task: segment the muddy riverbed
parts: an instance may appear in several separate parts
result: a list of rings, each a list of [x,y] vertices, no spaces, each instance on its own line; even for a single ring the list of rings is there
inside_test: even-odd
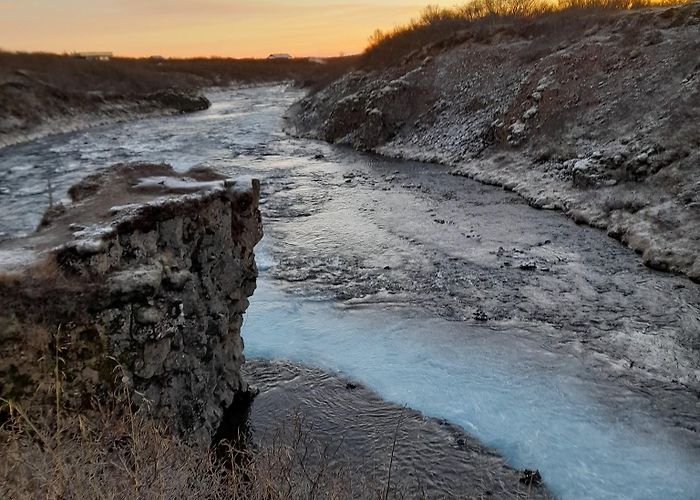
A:
[[[64,197],[68,187],[89,172],[117,162],[137,160],[172,163],[178,170],[205,164],[227,173],[252,174],[262,179],[262,208],[266,235],[259,252],[261,280],[244,327],[249,357],[306,364],[356,381],[385,399],[457,425],[503,455],[513,467],[540,468],[547,486],[559,497],[655,498],[666,492],[677,498],[694,498],[700,493],[700,481],[693,472],[700,466],[700,288],[686,279],[645,269],[633,252],[596,230],[576,225],[558,213],[533,209],[515,194],[451,175],[441,166],[385,159],[285,135],[283,113],[302,93],[281,86],[225,91],[211,95],[212,109],[189,116],[152,119],[48,138],[0,150],[0,235],[8,238],[32,231],[48,204]],[[344,403],[322,410],[320,405],[337,398],[337,382],[310,368],[254,361],[248,376],[264,390],[253,410],[253,427],[269,428],[276,410],[296,405],[343,429],[359,408]],[[426,465],[417,469],[436,496],[459,488],[458,474],[432,477],[442,469]],[[446,455],[439,460],[459,472],[460,457],[453,437],[437,433],[435,439]],[[312,399],[305,383],[316,388]]]

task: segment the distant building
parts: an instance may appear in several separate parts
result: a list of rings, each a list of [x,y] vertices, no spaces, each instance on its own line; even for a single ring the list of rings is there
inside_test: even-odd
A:
[[[292,59],[292,57],[290,54],[282,53],[278,53],[274,54],[270,54],[268,57],[268,59]]]
[[[76,57],[82,59],[88,60],[103,61],[107,61],[111,60],[113,56],[113,52],[80,52],[73,55]]]

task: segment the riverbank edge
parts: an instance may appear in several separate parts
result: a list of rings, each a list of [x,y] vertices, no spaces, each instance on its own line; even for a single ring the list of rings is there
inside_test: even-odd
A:
[[[130,98],[123,98],[114,102],[106,101],[95,111],[78,110],[78,114],[53,117],[28,130],[21,130],[0,136],[0,153],[6,148],[27,143],[44,138],[57,135],[79,132],[99,127],[112,125],[152,118],[156,118],[186,114],[202,111],[210,107],[210,103],[206,97],[206,90],[189,95],[181,94],[163,94],[166,99],[161,99],[157,96],[134,96]],[[174,95],[187,101],[184,107],[166,100],[170,95]]]
[[[449,420],[427,415],[418,410],[381,397],[375,390],[343,372],[331,371],[315,366],[284,359],[273,359],[255,356],[246,359],[241,371],[255,393],[249,409],[248,421],[241,427],[252,436],[255,443],[263,445],[275,436],[276,426],[269,423],[276,418],[291,420],[301,416],[310,430],[316,432],[316,438],[330,434],[323,427],[340,428],[352,435],[353,429],[348,429],[342,413],[331,413],[327,415],[338,420],[325,421],[322,427],[314,419],[305,420],[304,407],[324,410],[321,406],[306,398],[302,390],[308,384],[334,401],[339,409],[344,405],[338,400],[347,400],[348,408],[356,408],[358,400],[378,410],[386,411],[391,407],[396,426],[385,430],[386,460],[379,459],[376,448],[372,457],[366,456],[365,461],[379,460],[372,478],[380,484],[385,484],[391,453],[391,442],[396,434],[398,449],[407,443],[408,437],[399,434],[413,426],[441,428],[449,437],[439,444],[444,452],[460,456],[475,475],[464,479],[466,483],[473,482],[468,498],[495,495],[500,498],[555,498],[536,470],[516,468],[496,449],[485,444],[462,426]],[[413,485],[412,470],[406,470],[408,463],[397,454],[390,477],[395,478],[389,488],[396,491],[399,499],[420,496],[420,483]],[[356,433],[363,425],[374,426],[375,417],[361,413],[351,416]],[[239,415],[232,415],[231,424],[218,436],[230,439],[233,432],[241,430]],[[256,404],[268,408],[272,401],[278,415],[272,416],[268,410],[256,410]],[[340,434],[329,444],[340,447],[347,438]],[[453,489],[449,496],[461,497]],[[291,411],[285,414],[285,408]]]
[[[76,116],[68,116],[58,119],[48,120],[31,131],[24,131],[0,136],[0,153],[6,148],[27,143],[48,137],[87,131],[96,128],[149,119],[168,117],[199,112],[205,110],[184,111],[165,106],[156,110],[141,110],[137,108],[143,104],[143,96],[137,96],[128,104],[135,109],[123,109],[123,107],[106,105],[104,111],[80,113]],[[271,82],[247,83],[232,83],[228,85],[217,87],[206,87],[199,90],[194,96],[207,98],[211,93],[262,87],[288,85],[294,85],[293,80],[280,80]]]
[[[388,158],[437,164],[451,169],[450,174],[465,177],[487,185],[495,186],[516,193],[535,209],[556,211],[571,219],[577,224],[585,225],[601,231],[639,255],[644,265],[653,270],[687,277],[692,282],[700,284],[700,256],[686,269],[675,267],[672,256],[665,255],[655,247],[656,235],[641,221],[612,216],[604,213],[595,205],[582,202],[581,198],[585,193],[572,187],[568,183],[556,180],[531,167],[533,162],[527,155],[521,152],[493,152],[481,158],[465,162],[453,162],[446,159],[441,159],[402,147],[386,145],[374,149],[373,153]],[[664,246],[665,241],[661,241],[658,246]]]

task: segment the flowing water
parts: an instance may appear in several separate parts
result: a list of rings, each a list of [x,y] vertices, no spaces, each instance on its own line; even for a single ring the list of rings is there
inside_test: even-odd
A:
[[[507,457],[512,465],[519,468],[538,467],[552,493],[562,498],[632,498],[637,499],[696,498],[700,490],[700,455],[659,430],[653,417],[633,410],[638,406],[632,395],[621,396],[624,404],[613,404],[610,398],[618,390],[613,386],[601,386],[587,379],[584,368],[576,358],[558,356],[542,348],[527,335],[505,335],[498,330],[368,308],[342,308],[329,301],[299,300],[263,280],[247,314],[243,330],[248,356],[289,360],[343,373],[376,391],[381,397],[455,423]]]
[[[697,352],[685,347],[700,329],[700,290],[678,278],[641,269],[635,256],[593,229],[577,227],[558,214],[532,210],[514,195],[449,176],[442,167],[386,160],[307,140],[291,138],[282,133],[282,114],[301,93],[280,86],[215,92],[211,110],[191,115],[145,120],[44,139],[0,150],[0,240],[32,232],[49,202],[65,197],[69,185],[95,169],[123,161],[168,162],[180,170],[205,164],[227,172],[260,176],[264,192],[261,202],[266,234],[257,256],[262,276],[243,325],[247,356],[307,364],[354,379],[385,399],[457,425],[503,455],[513,467],[539,469],[549,490],[563,498],[700,498],[699,399],[692,389],[699,379]],[[459,474],[448,453],[442,460],[441,475]],[[329,416],[352,416],[357,408],[337,404]]]

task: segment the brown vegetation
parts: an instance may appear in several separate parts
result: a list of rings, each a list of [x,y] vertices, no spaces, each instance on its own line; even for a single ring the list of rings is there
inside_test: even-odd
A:
[[[55,88],[76,93],[99,92],[106,94],[144,94],[172,88],[187,89],[196,89],[209,86],[223,86],[235,83],[251,83],[292,80],[301,84],[309,84],[335,78],[351,67],[355,59],[351,57],[325,59],[323,64],[305,58],[285,60],[211,58],[185,59],[146,59],[116,58],[110,61],[98,61],[81,59],[76,57],[44,53],[13,53],[0,51],[0,84],[25,78],[32,78]]]
[[[337,464],[331,465],[337,447],[312,441],[302,420],[296,415],[291,416],[289,426],[283,426],[263,444],[255,446],[246,439],[238,440],[236,446],[224,441],[211,450],[195,447],[173,436],[167,426],[158,424],[131,409],[131,393],[125,389],[116,393],[106,402],[94,401],[93,410],[84,413],[66,412],[61,406],[61,373],[58,369],[54,375],[56,407],[28,411],[12,401],[2,400],[0,432],[0,497],[14,499],[45,498],[51,499],[186,498],[230,499],[353,498],[359,493],[363,498],[381,498],[383,493],[378,485],[370,487]]]
[[[118,58],[108,61],[87,60],[67,55],[36,53],[10,53],[0,51],[0,147],[48,134],[139,117],[204,110],[210,104],[204,97],[195,95],[197,90],[208,87],[283,81],[292,81],[301,86],[314,87],[324,86],[351,68],[357,58],[351,57],[326,59],[322,61],[309,59],[271,60],[237,59],[136,59]]]
[[[506,21],[509,31],[516,31],[523,35],[538,36],[537,29],[533,29],[531,23],[535,21],[548,27],[545,31],[569,31],[572,23],[583,14],[600,14],[610,10],[620,10],[637,9],[646,7],[689,3],[689,0],[474,0],[460,7],[443,8],[436,6],[429,6],[407,24],[398,26],[387,32],[376,30],[369,39],[369,44],[362,57],[361,64],[366,67],[379,68],[400,63],[405,56],[429,44],[436,43],[465,30],[470,31],[475,35],[486,30],[491,37],[493,26]]]

